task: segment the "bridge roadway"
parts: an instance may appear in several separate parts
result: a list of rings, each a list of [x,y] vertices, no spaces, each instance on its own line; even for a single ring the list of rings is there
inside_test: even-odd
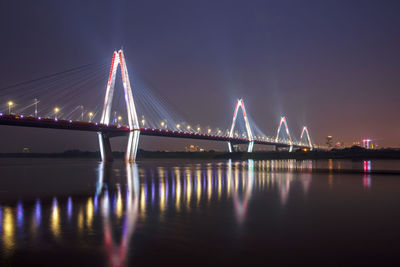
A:
[[[0,114],[0,125],[18,126],[42,128],[57,129],[82,131],[107,133],[110,137],[123,136],[127,136],[130,131],[130,127],[123,125],[107,125],[96,123],[79,121],[65,120],[57,120],[53,118],[46,118],[30,116],[16,115]],[[169,130],[167,129],[140,128],[140,134],[148,136],[156,136],[178,138],[184,138],[204,140],[221,141],[230,142],[234,144],[246,144],[250,142],[247,138],[243,138],[223,136],[191,132]],[[256,139],[253,144],[270,145],[281,147],[290,147],[289,143],[280,143]],[[305,148],[306,146],[292,144],[294,148]]]

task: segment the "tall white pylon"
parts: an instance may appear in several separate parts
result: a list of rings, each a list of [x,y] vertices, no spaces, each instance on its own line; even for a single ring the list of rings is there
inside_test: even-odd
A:
[[[308,144],[308,145],[312,151],[312,147],[313,148],[310,136],[308,130],[306,126],[304,126],[300,137],[300,143],[303,137],[304,133],[306,133]]]
[[[286,133],[288,137],[290,147],[289,150],[291,152],[293,148],[293,142],[291,138],[289,130],[287,124],[285,116],[282,116],[280,122],[277,132],[277,133],[276,137],[275,142],[278,142],[280,130],[283,123],[285,126]]]
[[[292,144],[292,141],[289,131],[286,120],[287,119],[283,116],[282,115],[280,122],[277,132],[277,133],[276,137],[275,142],[278,142],[280,130],[283,123],[285,126],[286,133],[287,135],[289,140],[289,144]]]
[[[239,108],[243,109],[242,110],[245,122],[246,129],[247,135],[249,141],[248,148],[247,152],[251,152],[253,151],[254,141],[253,135],[248,120],[244,104],[243,99],[238,99],[234,113],[233,120],[229,136],[230,137],[232,138],[234,133],[234,129],[238,112]],[[232,152],[232,146],[231,142],[228,142],[228,146],[229,152]]]
[[[110,123],[110,116],[114,90],[116,74],[118,66],[119,64],[121,71],[126,105],[128,118],[128,122],[130,129],[127,148],[124,161],[131,162],[135,161],[140,132],[138,119],[134,102],[128,73],[123,49],[118,51],[114,51],[111,66],[106,92],[102,115],[100,123],[107,125]],[[99,132],[98,135],[102,161],[112,161],[112,155],[109,137],[107,134]]]

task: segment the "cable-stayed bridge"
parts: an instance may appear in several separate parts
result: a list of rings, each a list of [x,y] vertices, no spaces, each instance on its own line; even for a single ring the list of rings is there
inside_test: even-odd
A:
[[[235,108],[231,128],[223,131],[220,127],[215,130],[210,127],[203,128],[198,125],[193,127],[189,124],[184,122],[176,122],[176,118],[158,119],[159,123],[147,124],[144,114],[140,120],[137,113],[126,62],[124,52],[120,50],[114,52],[111,65],[111,69],[108,77],[103,107],[97,112],[85,111],[83,105],[77,105],[70,108],[64,107],[54,107],[51,111],[44,112],[45,116],[41,116],[37,106],[43,102],[35,98],[33,102],[17,110],[14,102],[10,100],[7,103],[7,110],[0,114],[0,125],[33,127],[70,130],[96,132],[98,136],[102,161],[112,161],[112,153],[110,138],[120,136],[128,136],[125,160],[129,162],[135,161],[140,135],[155,136],[175,138],[186,138],[227,142],[229,153],[237,150],[239,144],[248,144],[247,152],[251,153],[255,144],[275,146],[277,148],[285,148],[291,151],[295,148],[305,148],[312,149],[313,145],[306,126],[303,127],[299,142],[292,139],[285,117],[281,117],[276,137],[269,137],[262,133],[250,118],[246,111],[243,99],[238,99]],[[112,105],[115,94],[115,86],[118,67],[121,71],[123,90],[123,95],[127,116],[127,126],[122,121],[122,116],[118,115],[116,111],[112,112]],[[50,75],[44,78],[50,79],[50,85],[43,86],[41,83],[40,88],[49,88],[57,82],[56,75]],[[156,105],[151,109],[156,113],[162,113],[165,118],[168,112],[160,105]],[[235,129],[241,111],[244,127],[242,133]],[[145,106],[151,106],[152,98],[147,96],[143,101]],[[66,79],[70,73],[65,72],[56,74],[62,76],[60,79]],[[62,93],[66,95],[60,99],[68,102],[70,97],[67,92]],[[99,121],[94,120],[98,112],[100,116]],[[72,88],[77,85],[70,82],[68,86]],[[13,89],[13,94],[15,85],[5,89]],[[254,132],[254,128],[258,130],[258,134]],[[20,83],[24,86],[29,83]],[[38,79],[31,82],[37,83]],[[85,83],[90,79],[84,79]],[[281,131],[282,126],[286,129]],[[26,95],[26,88],[25,92],[21,95]],[[31,91],[35,91],[34,87]]]

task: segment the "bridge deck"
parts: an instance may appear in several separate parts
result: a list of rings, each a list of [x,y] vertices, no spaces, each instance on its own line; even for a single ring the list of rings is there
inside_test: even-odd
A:
[[[42,128],[57,129],[83,131],[108,133],[110,137],[117,136],[126,136],[130,131],[129,126],[121,125],[106,125],[97,123],[77,121],[67,120],[57,120],[53,118],[45,118],[29,116],[0,114],[0,125],[18,126]],[[187,138],[205,140],[221,141],[230,142],[236,144],[245,144],[249,142],[249,140],[245,138],[241,138],[207,134],[191,132],[167,130],[166,129],[140,128],[141,135],[180,138]],[[254,140],[254,144],[267,145],[276,145],[282,147],[289,147],[290,145],[286,143],[280,143],[263,140]],[[292,147],[301,148],[306,146],[294,145]]]

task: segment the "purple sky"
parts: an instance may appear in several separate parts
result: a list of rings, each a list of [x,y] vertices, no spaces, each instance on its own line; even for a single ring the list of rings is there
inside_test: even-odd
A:
[[[303,124],[308,125],[314,143],[324,143],[326,135],[332,135],[335,141],[343,141],[348,144],[366,137],[373,139],[381,146],[400,146],[399,104],[400,100],[400,30],[399,1],[370,1],[366,0],[320,1],[233,1],[39,1],[15,1],[0,1],[0,88],[20,82],[96,61],[111,61],[112,52],[122,46],[132,64],[131,77],[139,76],[145,80],[186,118],[204,125],[219,125],[226,128],[230,125],[236,98],[244,98],[248,112],[267,135],[274,135],[281,115],[286,115],[292,134],[298,136]],[[0,126],[0,152],[16,152],[27,146],[36,152],[59,151],[68,149],[97,150],[96,134]],[[148,137],[141,140],[140,147],[148,149],[182,149],[189,141],[176,141],[168,139],[152,139]],[[223,149],[227,145],[210,142],[200,142],[205,147]],[[2,110],[10,95],[3,96],[0,89],[0,103]],[[125,139],[115,141],[116,150],[122,149]]]

